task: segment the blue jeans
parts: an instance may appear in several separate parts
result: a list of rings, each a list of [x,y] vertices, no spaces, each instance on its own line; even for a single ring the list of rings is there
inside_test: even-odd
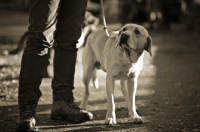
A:
[[[18,102],[38,102],[38,101],[42,94],[39,88],[42,80],[43,71],[44,71],[48,63],[48,53],[50,48],[55,44],[54,65],[54,76],[52,80],[53,100],[57,101],[64,100],[73,100],[74,78],[75,68],[77,53],[78,49],[76,47],[77,41],[81,34],[81,27],[83,22],[87,4],[87,0],[30,0],[30,6],[29,23],[30,23],[29,30],[29,35],[25,50],[22,57],[21,68],[19,79],[19,89]]]

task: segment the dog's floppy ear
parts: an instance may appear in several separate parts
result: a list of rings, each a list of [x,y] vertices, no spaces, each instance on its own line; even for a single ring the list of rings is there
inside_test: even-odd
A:
[[[152,40],[150,36],[147,37],[147,42],[145,46],[145,49],[148,53],[149,51],[150,56],[152,56],[151,49],[152,44]]]

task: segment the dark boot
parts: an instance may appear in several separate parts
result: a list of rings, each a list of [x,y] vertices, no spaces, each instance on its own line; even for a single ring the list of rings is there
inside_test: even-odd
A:
[[[23,132],[28,131],[32,132],[36,131],[35,124],[36,126],[36,119],[35,121],[34,117],[36,113],[36,108],[37,104],[36,103],[28,102],[22,102],[24,103],[19,103],[19,108],[20,112],[19,117],[17,123],[16,132]]]
[[[85,110],[83,110],[76,105],[73,101],[53,101],[53,104],[51,112],[51,119],[54,120],[64,120],[71,121],[77,123],[81,123],[87,121],[89,121],[93,119],[93,115],[92,113]]]

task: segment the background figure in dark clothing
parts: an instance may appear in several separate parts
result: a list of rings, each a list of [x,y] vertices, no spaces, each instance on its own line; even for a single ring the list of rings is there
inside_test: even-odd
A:
[[[124,1],[120,1],[119,9],[121,9],[120,14],[120,18],[121,22],[123,25],[127,23],[136,23],[141,24],[145,22],[148,22],[149,20],[149,13],[146,7],[147,7],[147,3],[146,0],[122,0]]]
[[[200,12],[199,14],[200,10],[200,1],[192,0],[185,0],[187,6],[186,7],[186,13],[185,11],[186,19],[185,17],[186,21],[187,27],[186,26],[187,31],[193,31],[193,30],[197,32],[200,32]]]
[[[170,30],[171,22],[178,21],[181,11],[181,4],[179,0],[158,0],[158,2],[160,2],[161,9],[163,20],[162,24],[163,28],[163,29],[168,30]]]

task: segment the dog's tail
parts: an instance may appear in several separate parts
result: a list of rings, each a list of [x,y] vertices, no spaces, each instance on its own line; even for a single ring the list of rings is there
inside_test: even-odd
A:
[[[11,51],[9,51],[9,54],[17,54],[21,52],[25,47],[25,40],[27,39],[28,35],[28,31],[24,33],[20,39],[19,44],[18,42],[17,48]]]
[[[97,75],[96,73],[97,71],[95,68],[93,74],[92,79],[93,85],[96,90],[97,88],[98,90],[99,86]]]

